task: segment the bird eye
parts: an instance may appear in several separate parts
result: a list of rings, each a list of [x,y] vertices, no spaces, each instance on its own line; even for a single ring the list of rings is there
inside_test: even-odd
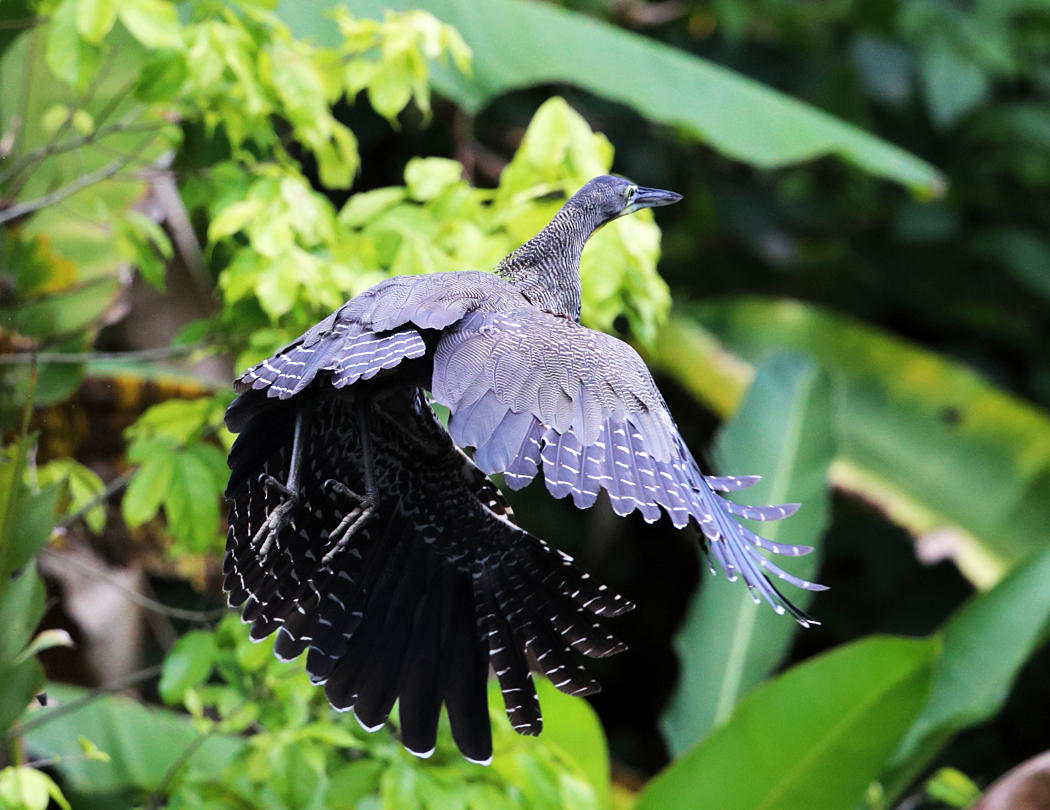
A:
[[[625,188],[624,193],[624,197],[626,202],[630,202],[634,196],[637,190],[637,186],[633,185],[630,185]]]

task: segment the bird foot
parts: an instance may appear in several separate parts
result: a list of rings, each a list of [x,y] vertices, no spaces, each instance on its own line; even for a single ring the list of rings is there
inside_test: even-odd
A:
[[[328,565],[347,547],[350,541],[357,532],[374,514],[376,503],[374,497],[369,495],[359,495],[344,484],[333,479],[328,479],[322,487],[338,493],[352,500],[355,504],[349,513],[345,515],[334,531],[329,534],[329,541],[334,543],[322,559],[322,564]]]
[[[257,552],[262,561],[268,557],[280,533],[291,521],[291,513],[299,501],[298,493],[269,474],[263,474],[258,479],[265,489],[274,489],[280,493],[282,497],[281,502],[271,510],[251,541],[252,546],[258,548]]]

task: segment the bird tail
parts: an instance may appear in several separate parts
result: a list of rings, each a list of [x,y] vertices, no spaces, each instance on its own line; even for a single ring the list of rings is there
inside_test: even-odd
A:
[[[427,757],[434,749],[440,706],[446,706],[455,743],[469,760],[486,763],[492,752],[486,684],[490,662],[498,677],[511,723],[521,734],[539,734],[543,723],[530,670],[543,671],[561,691],[583,696],[600,688],[579,663],[579,655],[602,658],[626,647],[603,630],[597,618],[621,614],[633,606],[576,567],[571,559],[507,520],[508,508],[486,477],[452,446],[446,434],[429,432],[417,447],[373,420],[373,460],[380,496],[374,515],[337,555],[328,558],[329,536],[349,508],[324,482],[331,477],[360,492],[363,486],[356,422],[346,402],[328,401],[316,405],[304,437],[299,501],[266,557],[260,557],[254,535],[280,498],[259,482],[259,474],[286,477],[294,418],[293,401],[260,407],[244,402],[234,412],[242,432],[231,455],[230,511],[224,581],[231,606],[243,605],[243,620],[252,624],[251,637],[258,641],[276,632],[275,654],[287,660],[306,652],[306,671],[338,710],[352,710],[363,727],[372,731],[384,724],[397,700],[402,741],[411,753]]]

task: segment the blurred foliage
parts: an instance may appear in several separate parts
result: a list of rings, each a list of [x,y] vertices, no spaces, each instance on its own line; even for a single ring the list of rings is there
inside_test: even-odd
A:
[[[983,783],[1032,751],[1007,749],[972,778],[950,767],[955,737],[993,720],[1048,633],[1050,571],[1043,530],[1050,505],[1050,358],[1050,240],[1046,153],[1050,146],[1050,12],[1040,0],[856,4],[718,0],[709,4],[420,0],[416,3],[242,0],[13,0],[0,11],[0,241],[0,425],[0,730],[5,733],[0,806],[187,807],[692,807],[702,795],[725,807],[891,807],[901,801],[965,805]],[[140,555],[194,576],[182,594],[215,583],[229,436],[221,419],[232,394],[194,371],[180,370],[175,398],[152,404],[140,391],[159,376],[150,354],[116,359],[104,353],[148,284],[177,302],[187,287],[213,307],[183,321],[166,360],[234,357],[238,369],[266,355],[353,295],[389,275],[489,267],[541,227],[573,189],[613,166],[638,181],[686,192],[686,203],[661,213],[663,240],[650,212],[616,221],[591,240],[582,262],[585,322],[632,338],[670,383],[668,396],[689,439],[706,429],[697,401],[727,419],[714,458],[724,472],[763,473],[771,500],[804,500],[807,510],[772,533],[776,542],[819,546],[843,507],[829,508],[827,482],[864,499],[926,544],[938,537],[980,592],[962,607],[893,590],[884,600],[918,607],[927,638],[858,637],[886,629],[880,617],[849,616],[848,584],[809,605],[830,628],[810,632],[751,604],[739,583],[704,582],[675,640],[683,679],[661,721],[673,761],[653,779],[611,778],[606,737],[589,704],[538,683],[547,723],[539,740],[514,735],[492,690],[496,758],[488,770],[463,762],[443,724],[435,757],[419,761],[400,749],[395,724],[372,736],[330,711],[297,663],[281,664],[231,616],[212,629],[168,628],[155,703],[51,684],[58,706],[26,709],[45,681],[36,654],[69,643],[63,630],[38,631],[46,599],[35,561],[50,536],[56,549],[93,546],[125,565]],[[117,445],[116,458],[75,458],[77,441],[40,442],[100,378],[134,414],[125,421],[89,419],[89,434]],[[552,540],[615,534],[599,509],[585,518],[524,494],[545,510],[517,509],[524,522],[561,523]],[[652,772],[668,760],[648,742],[627,741],[617,726],[612,754]],[[673,585],[626,570],[642,591],[642,632]],[[829,541],[821,582],[852,581]],[[621,520],[633,544],[659,556],[648,529]],[[821,554],[786,562],[797,576],[815,577]],[[862,526],[882,543],[890,535],[877,514],[864,512]],[[634,680],[625,695],[657,687]]]
[[[406,752],[390,732],[370,734],[332,711],[298,663],[283,663],[274,658],[272,640],[257,644],[249,640],[247,627],[231,614],[213,631],[192,631],[182,636],[167,656],[159,686],[164,701],[182,707],[191,718],[114,696],[96,701],[28,733],[32,748],[57,760],[59,770],[76,789],[80,799],[126,806],[151,794],[163,795],[169,806],[191,808],[352,808],[361,807],[594,808],[608,791],[608,761],[600,723],[585,702],[566,697],[541,678],[536,685],[551,718],[541,738],[523,738],[511,729],[495,687],[491,695],[495,758],[488,769],[464,761],[443,721],[436,751],[429,760],[419,759]],[[88,736],[109,755],[107,762],[76,757],[77,734]],[[60,700],[74,700],[83,693],[67,686],[55,690]]]
[[[833,434],[826,429],[833,416],[832,387],[817,365],[806,357],[785,352],[773,355],[761,365],[736,416],[721,434],[715,447],[719,470],[773,470],[745,492],[747,501],[775,503],[798,501],[805,507],[794,520],[754,528],[770,541],[804,549],[824,534],[829,516],[828,469],[835,451]],[[660,721],[670,752],[679,756],[704,734],[727,719],[741,696],[763,680],[782,661],[799,626],[768,610],[756,610],[749,592],[721,577],[705,584],[694,597],[675,640],[681,668],[677,688]],[[804,556],[786,557],[775,563],[791,574],[816,583],[823,554],[818,547]],[[801,592],[792,594],[792,602],[802,609],[808,608],[812,594]]]

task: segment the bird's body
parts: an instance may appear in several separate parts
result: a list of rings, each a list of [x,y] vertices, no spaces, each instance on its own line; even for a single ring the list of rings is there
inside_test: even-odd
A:
[[[570,199],[543,231],[500,263],[496,275],[472,272],[391,278],[357,296],[286,348],[241,375],[226,423],[240,435],[231,457],[231,511],[225,586],[259,639],[280,627],[277,651],[288,658],[310,648],[306,666],[338,708],[353,708],[366,728],[381,724],[400,695],[403,739],[410,751],[426,755],[441,700],[447,705],[456,741],[467,757],[483,762],[492,747],[483,707],[485,661],[492,661],[513,723],[522,733],[538,733],[541,724],[529,667],[546,671],[563,690],[582,695],[597,688],[567,653],[569,646],[590,655],[612,654],[622,647],[586,618],[586,611],[612,616],[629,606],[508,520],[508,508],[485,474],[502,473],[511,488],[526,486],[542,467],[548,491],[588,508],[604,488],[618,515],[638,510],[650,522],[666,513],[677,527],[696,522],[712,555],[731,579],[738,575],[776,609],[809,622],[764,576],[763,569],[807,589],[821,588],[780,571],[758,549],[801,555],[807,548],[772,544],[738,524],[733,515],[768,520],[789,515],[795,506],[742,507],[714,494],[748,486],[757,478],[709,477],[700,473],[642,359],[624,342],[580,325],[579,257],[588,236],[605,222],[636,209],[673,202],[679,197],[608,176],[594,179]],[[433,416],[422,389],[451,411],[447,433]],[[455,447],[474,447],[472,462]]]

